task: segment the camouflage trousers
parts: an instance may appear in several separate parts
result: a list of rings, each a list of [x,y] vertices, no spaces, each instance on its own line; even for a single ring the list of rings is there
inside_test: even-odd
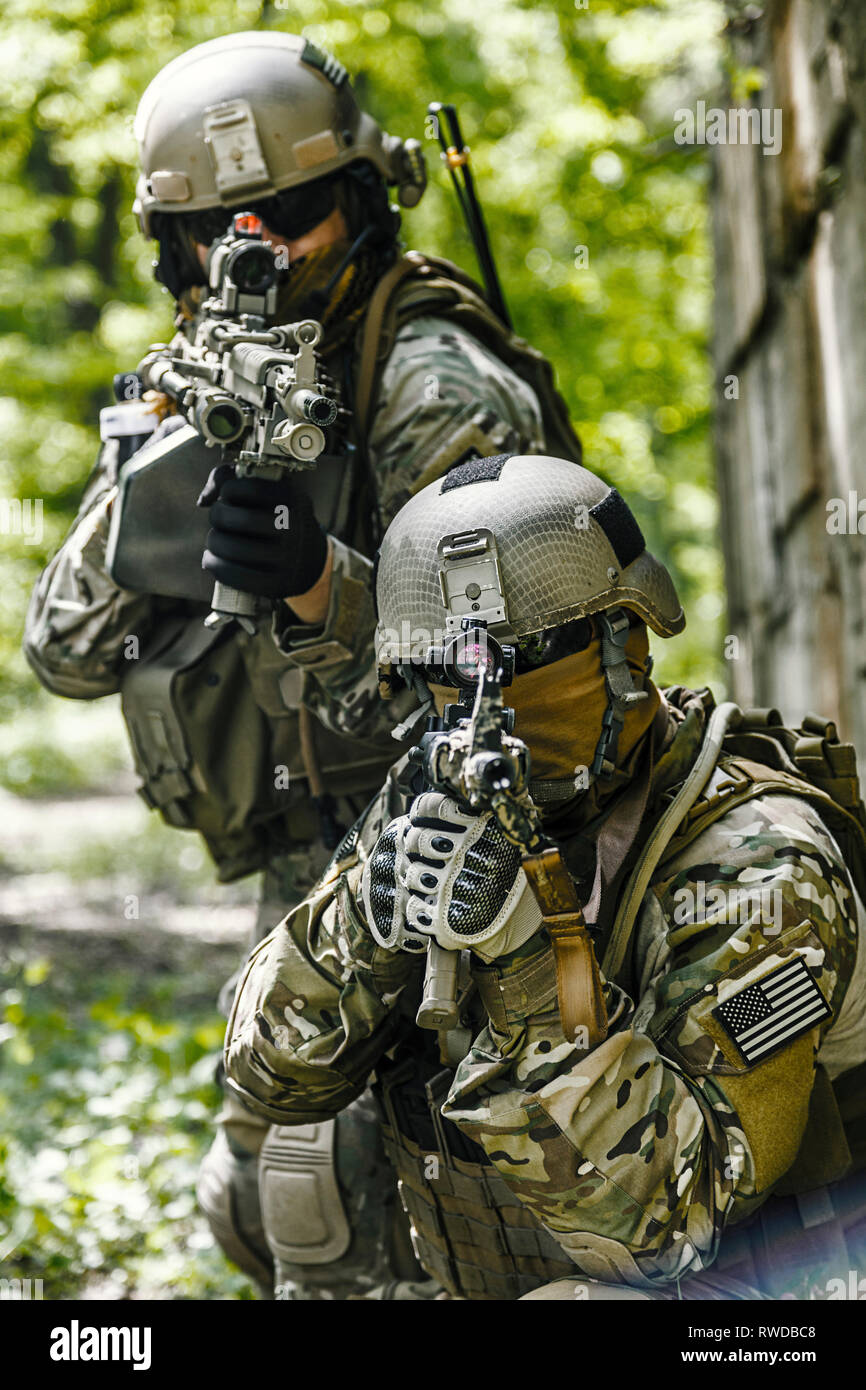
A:
[[[832,1301],[862,1299],[866,1294],[866,1172],[860,1171],[829,1185],[796,1195],[771,1196],[752,1217],[724,1232],[716,1260],[709,1269],[667,1285],[641,1289],[575,1274],[573,1278],[559,1279],[523,1295],[522,1301],[627,1300],[696,1301],[737,1300]]]
[[[378,1112],[369,1092],[325,1125],[275,1126],[252,1112],[226,1091],[213,1146],[203,1162],[198,1185],[199,1201],[215,1236],[227,1256],[255,1281],[263,1297],[294,1301],[361,1299],[418,1299],[436,1296],[440,1286],[426,1279],[412,1252],[408,1223],[397,1194],[396,1175],[384,1152]],[[291,907],[304,898],[324,868],[331,853],[320,844],[272,863],[266,874],[252,945],[269,933]],[[220,991],[220,1009],[227,1017],[237,980],[237,972]]]

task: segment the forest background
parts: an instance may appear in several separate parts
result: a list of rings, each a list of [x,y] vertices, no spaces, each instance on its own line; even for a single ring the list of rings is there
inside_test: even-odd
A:
[[[137,803],[117,700],[71,703],[42,692],[20,652],[24,614],[35,578],[68,530],[98,447],[98,413],[111,399],[112,375],[134,367],[151,342],[169,337],[172,306],[151,277],[154,246],[143,241],[131,212],[136,156],[131,120],[150,77],[180,51],[219,34],[260,27],[303,33],[336,53],[353,75],[360,100],[390,132],[423,140],[431,184],[418,210],[403,215],[405,242],[477,269],[425,110],[431,99],[457,104],[516,328],[550,357],[584,444],[585,460],[631,501],[652,550],[672,569],[690,623],[682,637],[655,645],[658,681],[725,687],[724,600],[710,437],[712,374],[708,350],[712,306],[706,150],[675,143],[676,111],[713,96],[724,78],[740,98],[761,75],[725,71],[722,6],[714,0],[525,0],[402,0],[397,4],[223,0],[66,0],[62,7],[36,0],[6,0],[0,29],[5,102],[0,122],[0,496],[41,505],[43,534],[0,535],[0,953],[0,1278],[42,1278],[45,1297],[249,1297],[249,1284],[225,1264],[193,1206],[194,1173],[218,1096],[210,1075],[222,1028],[211,997],[237,955],[255,883],[219,890],[194,839],[163,827]]]

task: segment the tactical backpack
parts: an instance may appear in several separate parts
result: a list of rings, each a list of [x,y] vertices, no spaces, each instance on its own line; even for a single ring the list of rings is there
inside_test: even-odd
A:
[[[409,251],[382,277],[371,298],[356,347],[357,375],[355,389],[356,430],[359,435],[366,436],[381,374],[399,329],[410,319],[427,313],[450,319],[474,336],[534,391],[539,401],[548,453],[580,464],[583,451],[564,400],[556,388],[553,366],[545,356],[505,326],[484,299],[481,287],[455,264],[446,259]],[[417,492],[436,477],[423,475],[412,488]]]
[[[737,804],[771,792],[786,792],[814,803],[838,844],[861,902],[866,906],[866,810],[860,797],[854,747],[840,742],[834,722],[813,714],[806,714],[799,729],[786,727],[778,710],[759,708],[742,710],[730,701],[715,708],[709,690],[703,692],[705,708],[711,712],[699,755],[685,780],[665,794],[662,814],[643,846],[622,890],[602,963],[604,974],[613,979],[623,964],[643,896],[659,863],[678,854],[707,827]],[[724,775],[713,778],[716,767]]]
[[[769,793],[785,793],[813,803],[836,841],[861,904],[866,907],[866,809],[861,801],[854,746],[840,742],[835,724],[822,716],[807,714],[798,728],[787,728],[778,709],[741,709],[731,702],[712,709],[712,696],[704,691],[705,708],[712,710],[698,757],[685,780],[665,794],[666,805],[633,866],[622,891],[602,962],[603,972],[612,979],[623,969],[642,898],[658,865],[675,856],[734,806]],[[795,1164],[775,1187],[775,1193],[800,1193],[820,1188],[841,1178],[847,1172],[866,1169],[866,1062],[830,1082],[822,1067],[818,1068],[808,1124]]]

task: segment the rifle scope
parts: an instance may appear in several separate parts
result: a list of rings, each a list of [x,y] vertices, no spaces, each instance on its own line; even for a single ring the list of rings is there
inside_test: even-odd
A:
[[[435,646],[429,648],[424,661],[425,675],[435,683],[464,690],[473,690],[477,687],[479,672],[483,669],[488,676],[494,677],[501,671],[500,684],[507,685],[511,683],[514,673],[514,651],[512,647],[504,647],[488,633],[484,625],[463,620],[467,624],[462,631],[449,637],[441,647]]]
[[[231,251],[222,272],[229,277],[242,293],[262,296],[276,280],[276,269],[273,254],[270,247],[246,241]]]

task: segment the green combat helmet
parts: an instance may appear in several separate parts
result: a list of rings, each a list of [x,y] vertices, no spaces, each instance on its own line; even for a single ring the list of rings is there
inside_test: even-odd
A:
[[[427,182],[420,142],[388,135],[358,104],[344,66],[303,37],[275,32],[244,32],[224,36],[196,46],[170,62],[151,82],[140,101],[134,126],[142,166],[133,207],[144,235],[162,241],[179,214],[189,216],[217,209],[238,209],[317,182],[317,189],[304,189],[313,225],[318,221],[315,192],[326,189],[330,176],[370,165],[387,185],[396,186],[399,203],[408,208],[418,204]],[[199,239],[208,241],[225,229],[217,225]],[[175,284],[158,271],[158,277],[176,292]],[[175,246],[175,259],[184,255],[181,247]]]

